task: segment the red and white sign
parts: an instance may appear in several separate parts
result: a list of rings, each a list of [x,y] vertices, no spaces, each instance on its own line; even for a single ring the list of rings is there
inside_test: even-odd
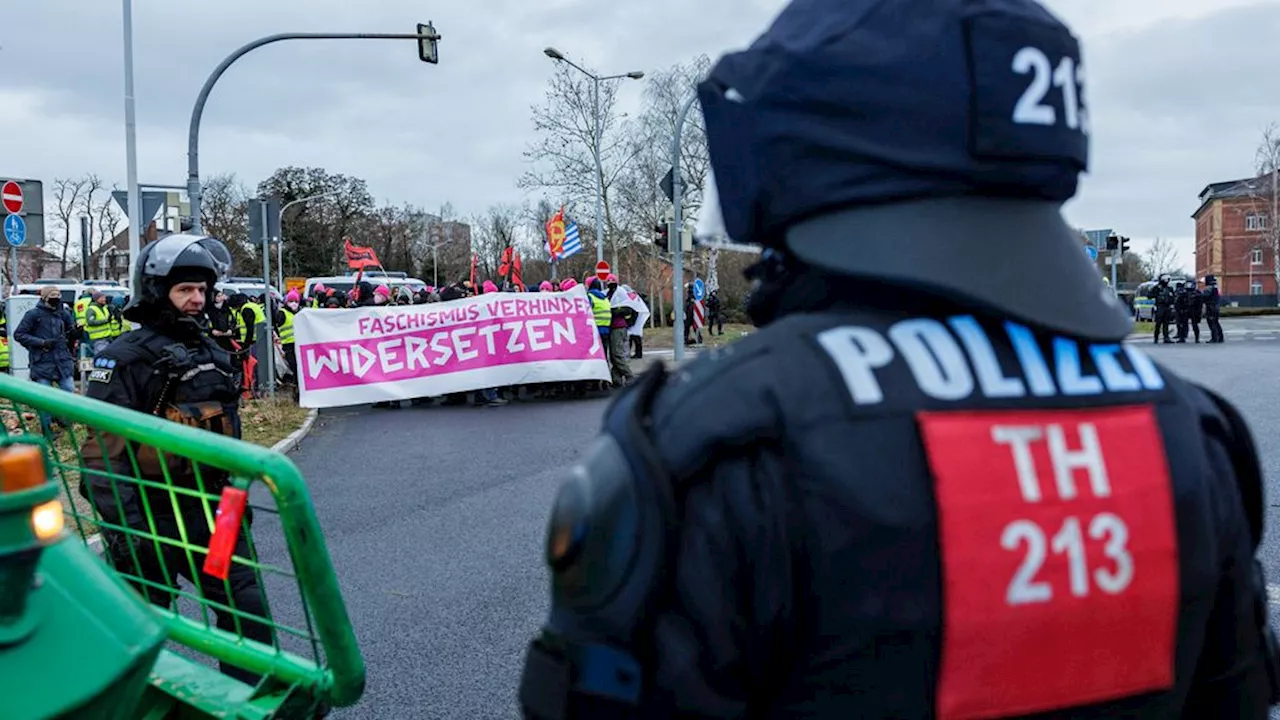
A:
[[[694,300],[692,304],[693,315],[692,320],[695,327],[700,329],[705,326],[705,311],[703,301]]]
[[[11,214],[15,214],[21,212],[24,206],[24,198],[22,188],[17,182],[11,180],[5,182],[0,189],[0,198],[6,211]]]
[[[602,260],[597,263],[595,271],[597,279],[598,277],[603,283],[610,273],[611,269],[609,264],[605,261]]]
[[[1173,685],[1179,593],[1178,547],[1169,468],[1158,424],[1150,405],[1098,409],[920,413],[918,420],[935,483],[943,573],[943,639],[936,716],[944,720],[1000,717],[1076,707],[1169,688]]]

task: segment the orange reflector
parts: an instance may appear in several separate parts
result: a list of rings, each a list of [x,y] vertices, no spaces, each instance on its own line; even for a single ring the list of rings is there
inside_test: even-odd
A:
[[[214,529],[203,568],[204,573],[223,580],[228,578],[235,547],[239,539],[241,523],[247,502],[247,491],[233,487],[225,487],[222,493],[216,516]]]
[[[30,445],[13,445],[0,451],[0,493],[14,493],[38,487],[47,482],[42,451],[38,447]]]
[[[43,543],[60,537],[65,525],[65,521],[62,507],[60,501],[54,500],[35,507],[32,513],[32,526],[37,539]]]

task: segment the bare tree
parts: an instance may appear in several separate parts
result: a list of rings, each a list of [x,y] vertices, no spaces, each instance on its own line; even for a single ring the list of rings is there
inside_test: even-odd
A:
[[[598,175],[602,189],[604,221],[608,238],[613,238],[615,226],[613,201],[617,182],[639,151],[631,137],[632,127],[617,110],[618,81],[599,83],[600,127],[597,136],[595,110],[595,81],[564,65],[558,64],[547,88],[544,103],[533,107],[532,114],[536,138],[523,154],[532,167],[517,182],[519,188],[550,191],[553,195],[565,198],[570,207],[580,212],[594,205]]]
[[[496,279],[501,261],[502,254],[505,248],[519,245],[519,229],[524,211],[520,206],[509,204],[498,204],[489,207],[486,212],[474,218],[472,224],[472,249],[477,257],[477,280],[486,279]]]
[[[53,183],[54,217],[53,219],[57,234],[50,233],[52,247],[46,249],[59,257],[62,275],[66,274],[70,252],[73,246],[78,249],[79,245],[72,240],[74,226],[77,237],[79,232],[79,217],[88,201],[91,187],[100,184],[95,176],[90,175],[78,178],[56,178]]]
[[[125,221],[123,214],[115,203],[110,192],[104,190],[103,197],[91,202],[89,206],[89,213],[94,236],[91,246],[91,252],[96,252],[113,239]]]
[[[205,180],[202,189],[200,213],[204,232],[223,241],[232,253],[233,267],[243,269],[257,267],[255,260],[255,250],[249,247],[247,240],[248,232],[247,203],[249,192],[233,173],[215,175]]]
[[[1178,253],[1172,242],[1164,238],[1157,238],[1144,256],[1143,261],[1150,276],[1155,277],[1166,274],[1173,274],[1181,272],[1181,265]]]

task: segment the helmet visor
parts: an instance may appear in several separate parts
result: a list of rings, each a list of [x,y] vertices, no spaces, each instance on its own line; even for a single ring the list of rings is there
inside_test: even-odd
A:
[[[225,279],[229,273],[232,265],[231,255],[228,249],[221,241],[205,236],[185,234],[175,234],[159,239],[147,254],[140,270],[145,276],[160,277],[168,276],[175,267],[206,267],[212,270],[220,281]]]

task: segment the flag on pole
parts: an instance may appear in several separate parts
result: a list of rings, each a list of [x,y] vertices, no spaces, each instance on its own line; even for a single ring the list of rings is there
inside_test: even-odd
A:
[[[583,250],[577,225],[571,221],[566,221],[564,217],[564,206],[546,224],[547,241],[544,245],[552,263],[571,256]]]

